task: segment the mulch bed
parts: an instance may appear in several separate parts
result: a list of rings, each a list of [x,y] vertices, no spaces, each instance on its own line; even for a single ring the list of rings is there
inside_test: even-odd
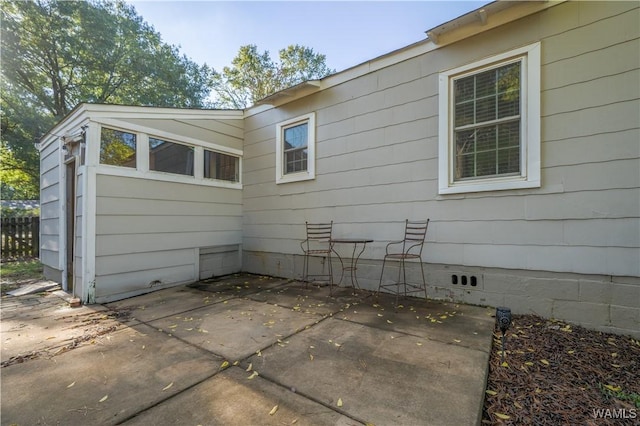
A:
[[[500,330],[496,328],[490,363],[482,424],[584,425],[640,425],[640,341],[630,337],[593,331],[574,325],[530,315],[514,315],[510,329],[506,332],[505,363],[501,361],[502,347]]]

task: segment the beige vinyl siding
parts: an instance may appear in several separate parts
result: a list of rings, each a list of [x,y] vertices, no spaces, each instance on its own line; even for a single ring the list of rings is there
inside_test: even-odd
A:
[[[155,119],[131,119],[123,118],[121,121],[145,127],[159,130],[179,136],[193,138],[204,141],[209,141],[232,148],[241,150],[243,139],[243,125],[242,120],[220,119],[181,119],[169,120],[165,119],[161,120]]]
[[[245,120],[243,249],[248,253],[257,252],[300,254],[299,242],[304,238],[304,221],[334,220],[336,236],[366,236],[376,240],[362,256],[369,259],[382,259],[386,243],[401,236],[403,219],[432,218],[425,257],[426,262],[453,265],[624,276],[640,276],[640,232],[638,225],[640,202],[639,85],[639,11],[637,3],[568,2],[475,36],[363,76],[274,109],[249,115]],[[542,188],[438,196],[438,73],[538,41],[542,44],[541,142]],[[275,126],[279,121],[316,111],[316,180],[282,185],[275,185]]]
[[[162,182],[145,179],[104,175],[99,174],[97,178],[96,221],[96,301],[108,300],[158,287],[194,281],[199,278],[197,253],[200,248],[234,245],[238,251],[241,241],[241,224],[242,204],[241,191],[190,184]],[[239,261],[234,272],[240,269]]]
[[[40,186],[40,261],[45,265],[57,271],[60,269],[60,246],[58,237],[60,224],[60,216],[59,212],[60,206],[60,184],[59,151],[56,144],[50,144],[40,152],[40,169],[41,173]]]

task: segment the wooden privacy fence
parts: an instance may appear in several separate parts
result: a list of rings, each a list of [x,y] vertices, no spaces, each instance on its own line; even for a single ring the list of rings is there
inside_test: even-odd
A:
[[[11,217],[11,218],[1,218],[1,254],[2,260],[8,260],[18,258],[38,257],[39,253],[39,217]]]

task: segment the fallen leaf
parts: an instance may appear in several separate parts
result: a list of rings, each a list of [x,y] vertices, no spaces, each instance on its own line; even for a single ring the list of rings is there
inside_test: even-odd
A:
[[[461,343],[461,340],[457,339],[454,339],[454,342],[459,343]]]
[[[163,391],[167,390],[173,386],[173,382],[171,382],[171,383],[164,387],[162,390]]]
[[[249,372],[250,371],[252,370],[252,364],[251,362],[245,371]]]
[[[415,343],[419,346],[422,346],[422,343],[419,342]]]
[[[107,400],[108,399],[108,395],[106,395],[98,401],[100,402],[98,403],[101,403]]]
[[[386,321],[388,322],[386,323],[393,324],[393,322],[387,319]]]
[[[504,367],[509,367],[508,363],[505,361],[503,362],[502,362],[501,366]]]
[[[614,392],[619,392],[622,388],[620,386],[616,386],[608,384],[603,386],[605,387],[605,388]]]
[[[313,354],[309,354],[310,359],[312,362],[314,358]]]
[[[493,396],[497,395],[497,392],[492,390],[486,390],[485,392],[489,395]]]
[[[340,407],[344,406],[343,405],[342,399],[340,397],[337,402],[337,406]]]
[[[540,362],[543,364],[548,366],[549,365],[549,361],[545,359],[541,359]]]
[[[524,364],[528,366],[532,366],[535,364],[532,362],[528,361],[524,363]]]
[[[523,406],[516,401],[514,401],[514,406],[519,409],[523,409]]]
[[[250,380],[254,378],[260,374],[256,371],[252,371],[254,372],[247,378]]]
[[[66,387],[69,388],[70,388],[74,386],[76,382],[75,381],[73,382]]]
[[[498,419],[506,420],[510,419],[510,416],[502,413],[496,413],[498,412],[494,413],[496,417],[500,418]]]
[[[273,416],[277,411],[278,409],[278,405],[275,405],[271,410],[269,413],[269,415]]]
[[[221,365],[220,368],[221,370],[227,368],[229,366],[229,362],[225,360]]]

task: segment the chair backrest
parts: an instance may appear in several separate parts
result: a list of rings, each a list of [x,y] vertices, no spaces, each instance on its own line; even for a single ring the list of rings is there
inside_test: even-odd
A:
[[[406,253],[410,250],[414,248],[419,248],[419,252],[416,254],[421,255],[426,235],[429,222],[429,218],[425,221],[409,221],[407,218],[405,225],[405,234],[403,242],[403,253]]]
[[[307,237],[306,242],[308,249],[313,249],[329,245],[332,237],[332,225],[333,221],[327,223],[311,223],[305,222],[306,228]]]

